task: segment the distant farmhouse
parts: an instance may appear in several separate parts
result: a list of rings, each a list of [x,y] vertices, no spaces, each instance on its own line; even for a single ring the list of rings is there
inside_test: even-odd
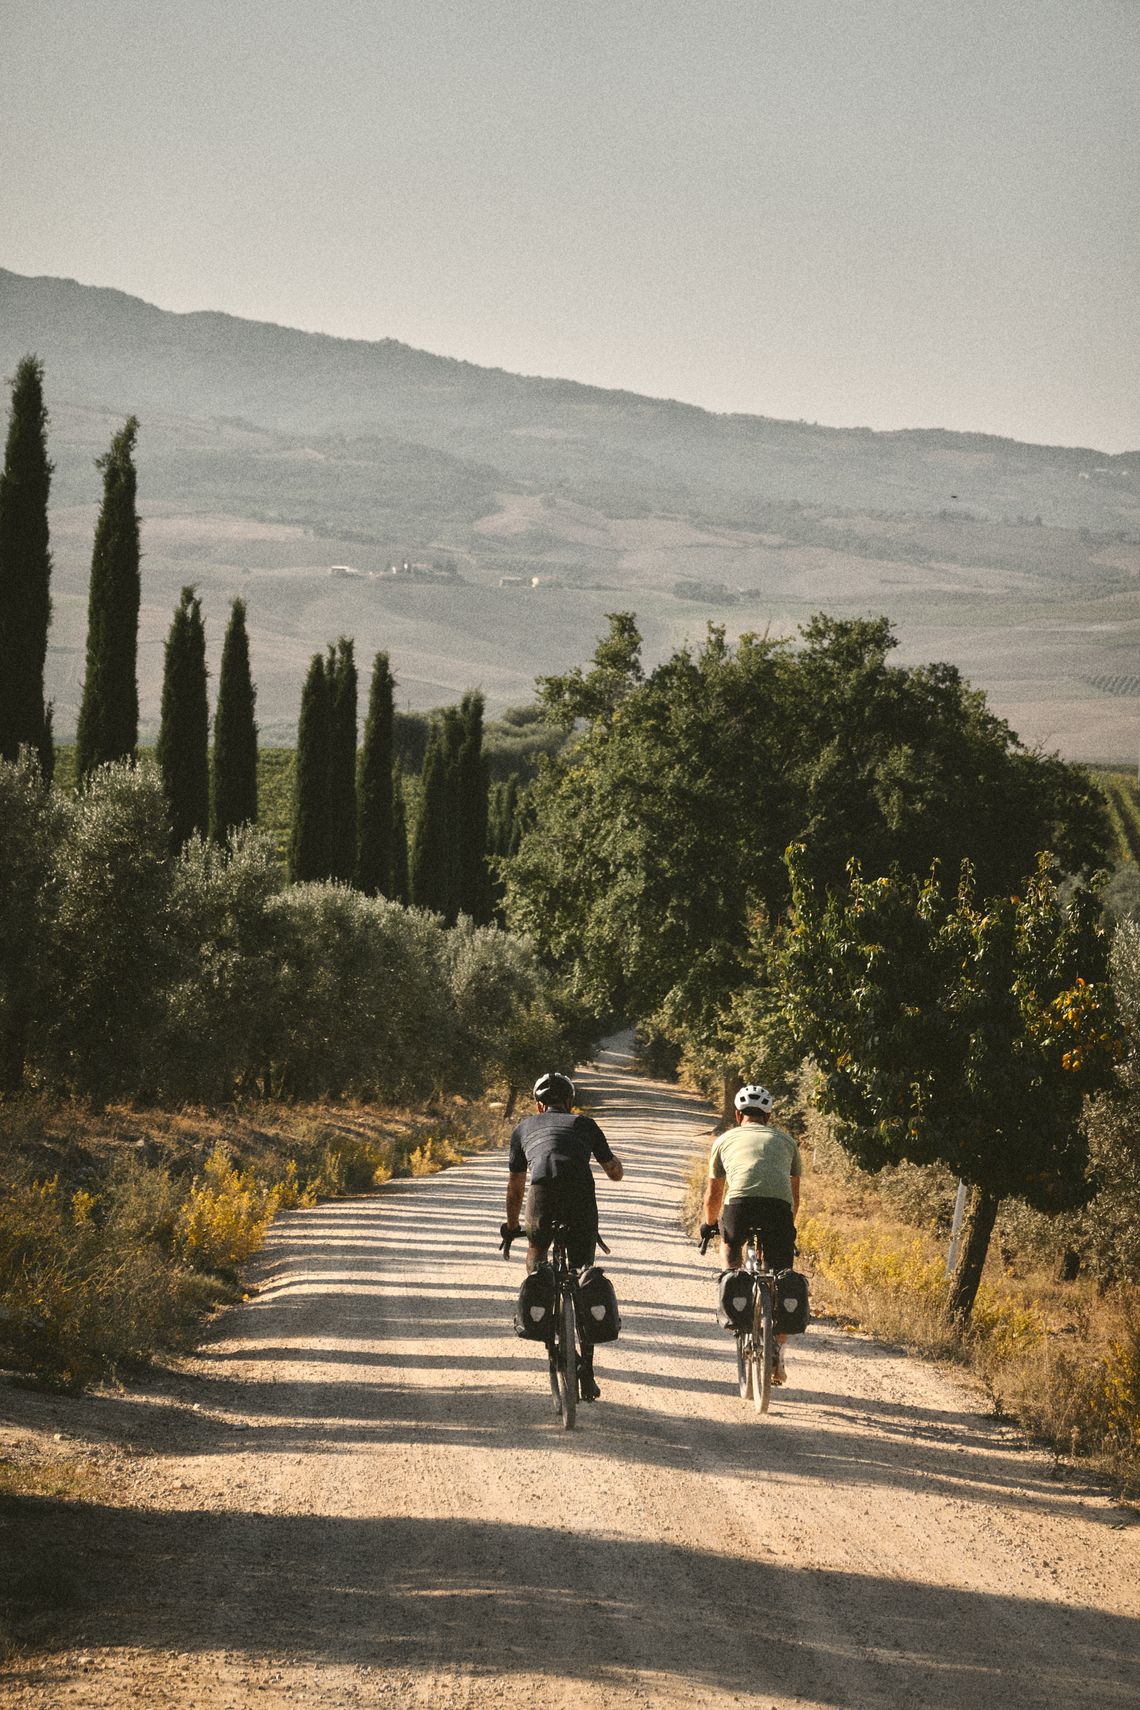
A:
[[[398,563],[390,563],[384,571],[373,570],[368,572],[346,565],[334,565],[329,568],[328,576],[338,579],[368,579],[375,580],[392,578],[407,581],[453,584],[462,581],[454,561],[449,559],[430,563],[405,559]]]

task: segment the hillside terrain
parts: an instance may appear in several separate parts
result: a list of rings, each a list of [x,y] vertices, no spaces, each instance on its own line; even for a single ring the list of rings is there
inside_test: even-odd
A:
[[[140,666],[144,740],[156,728],[162,641],[180,586],[194,581],[203,595],[215,668],[226,607],[236,593],[247,598],[263,738],[292,740],[304,667],[312,650],[342,632],[355,635],[360,656],[388,647],[404,705],[428,708],[479,684],[493,711],[529,698],[534,677],[587,657],[610,609],[636,609],[651,662],[710,622],[790,634],[810,612],[886,612],[897,625],[902,660],[952,659],[1027,740],[1081,759],[1127,759],[1135,750],[1140,707],[1140,452],[1115,456],[935,430],[880,433],[706,412],[684,404],[476,367],[394,343],[336,339],[217,314],[171,314],[122,293],[0,271],[0,356],[5,374],[31,349],[45,361],[53,460],[54,619],[48,677],[60,736],[72,735],[83,670],[87,570],[101,483],[93,463],[127,413],[140,415],[139,466],[145,561]]]

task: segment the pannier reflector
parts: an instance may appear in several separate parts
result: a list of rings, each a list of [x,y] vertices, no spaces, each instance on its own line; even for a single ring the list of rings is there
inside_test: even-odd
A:
[[[605,1304],[595,1304],[590,1308],[591,1316],[599,1322],[605,1318],[607,1310]]]
[[[545,1316],[546,1308],[541,1305],[531,1305],[529,1311],[531,1319],[536,1322],[540,1320]]]

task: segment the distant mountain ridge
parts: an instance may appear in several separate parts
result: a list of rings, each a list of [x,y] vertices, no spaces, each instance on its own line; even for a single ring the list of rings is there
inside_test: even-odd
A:
[[[1042,485],[1064,470],[1132,468],[1140,454],[1107,455],[1085,448],[1039,446],[934,428],[880,433],[742,415],[716,415],[693,405],[554,379],[525,377],[417,350],[394,340],[356,341],[203,311],[172,313],[116,290],[0,271],[0,354],[8,366],[29,348],[36,348],[48,364],[51,391],[71,402],[208,418],[238,417],[274,433],[318,435],[380,433],[494,466],[504,476],[527,483],[551,479],[588,486],[590,498],[618,488],[624,511],[632,500],[660,503],[664,493],[703,499],[855,504],[908,510],[946,501],[979,460],[986,465],[987,488],[1017,489],[1020,503],[1049,502]],[[1077,494],[1073,511],[1057,521],[1087,522],[1089,494]]]
[[[141,417],[138,456],[145,559],[140,671],[144,731],[155,723],[162,636],[182,583],[200,587],[213,646],[234,593],[247,597],[263,732],[289,740],[307,653],[342,632],[356,635],[360,652],[388,646],[407,703],[433,706],[481,684],[492,708],[530,698],[534,676],[587,657],[610,609],[637,610],[649,663],[714,620],[734,635],[751,628],[787,634],[812,611],[885,612],[897,623],[904,657],[948,657],[979,683],[1028,740],[1106,759],[1129,752],[1140,703],[1140,452],[1113,455],[932,428],[881,432],[710,412],[691,404],[477,366],[390,340],[356,341],[210,312],[172,313],[114,289],[0,271],[0,374],[32,350],[45,361],[53,477],[54,604],[50,667],[59,733],[67,735],[79,694],[97,457],[128,412]],[[383,578],[389,563],[443,561],[456,579],[449,588]],[[333,563],[359,568],[362,577],[328,581]]]

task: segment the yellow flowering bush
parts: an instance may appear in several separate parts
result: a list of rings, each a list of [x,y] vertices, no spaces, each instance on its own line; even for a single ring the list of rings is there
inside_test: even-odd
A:
[[[421,1177],[435,1173],[447,1167],[462,1163],[462,1156],[458,1149],[443,1135],[432,1135],[412,1151],[408,1160],[410,1174],[414,1177]]]
[[[176,1246],[198,1269],[230,1271],[248,1260],[259,1248],[280,1203],[280,1188],[260,1183],[250,1171],[238,1171],[222,1146],[217,1144],[207,1160],[201,1175],[194,1181],[179,1214],[176,1230]]]

